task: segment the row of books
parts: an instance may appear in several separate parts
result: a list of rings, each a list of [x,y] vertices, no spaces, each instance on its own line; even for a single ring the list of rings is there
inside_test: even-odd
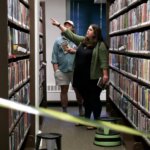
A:
[[[144,81],[149,82],[150,82],[150,60],[148,59],[138,59],[138,78]]]
[[[137,92],[137,88],[139,84],[136,82],[135,82],[128,78],[118,73],[111,69],[110,70],[111,76],[110,81],[114,86],[127,96],[131,98],[131,99],[137,103],[138,99],[137,94],[138,90]]]
[[[9,56],[14,55],[24,55],[30,53],[30,34],[23,32],[14,28],[12,28],[8,26],[8,54]]]
[[[8,2],[8,6],[7,4],[8,8],[8,18],[18,24],[24,27],[25,28],[29,28],[30,24],[29,17],[29,9],[21,2],[19,1],[21,0],[7,0]]]
[[[138,101],[140,105],[141,106],[148,112],[150,112],[150,89],[145,87],[146,86],[143,86],[139,85],[138,88]]]
[[[122,50],[135,52],[139,52],[146,53],[150,52],[150,30],[146,30],[142,32],[137,32],[129,34],[122,35],[118,36],[114,36],[110,38],[110,45],[111,49],[116,50]]]
[[[116,67],[115,68],[120,70],[121,71],[125,71],[126,73],[131,75],[137,78],[146,82],[150,83],[150,61],[149,59],[145,59],[133,57],[126,56],[124,55],[110,54],[109,57],[109,61],[112,67]]]
[[[118,77],[118,83],[115,83],[115,79],[111,78],[110,81],[115,87],[119,87],[118,88],[121,92],[122,93],[128,97],[133,101],[138,104],[141,108],[144,108],[144,110],[150,113],[150,88],[149,88],[134,81],[133,81],[130,79],[126,77],[121,74],[118,73],[114,71],[110,73],[114,74],[113,75],[115,78],[115,76]]]
[[[9,99],[12,101],[13,101],[24,104],[29,104],[30,100],[30,84],[28,83],[24,86]],[[17,121],[21,114],[21,112],[12,110],[10,108],[9,113],[9,127],[11,128],[15,123]]]
[[[14,129],[12,133],[10,134],[9,139],[9,150],[16,150],[21,148],[21,145],[20,145],[22,141],[23,140],[27,130],[29,128],[30,122],[30,118],[29,114],[25,113],[24,113],[22,117],[20,118],[19,123],[18,122]]]
[[[130,57],[122,55],[119,55],[119,66],[120,70],[122,70],[131,74],[136,77],[137,77],[138,73],[137,75],[138,62],[138,59],[134,57]]]
[[[149,23],[150,19],[150,0],[146,3],[144,3],[129,11],[112,20],[110,23],[110,32],[117,31],[130,28],[131,27],[138,25],[142,25],[140,24],[147,22]]]
[[[112,97],[111,97],[113,101],[120,110],[132,124],[133,126],[139,130],[149,134],[150,132],[150,118],[144,113],[130,102],[130,100],[124,96],[119,92],[116,90],[111,86],[110,85],[110,90]]]
[[[137,77],[138,73],[137,75],[138,60],[137,58],[133,57],[126,56],[124,55],[110,54],[109,57],[109,61],[111,65],[112,66],[116,68],[129,73],[133,76]]]
[[[110,53],[109,56],[109,63],[111,66],[117,68],[115,69],[119,69],[120,65],[119,60],[119,55]]]
[[[110,5],[109,12],[109,16],[111,16],[117,12],[118,12],[129,5],[128,2],[128,0],[120,0],[122,1],[118,0],[116,0]]]
[[[118,0],[115,0],[111,5],[109,11],[109,16],[111,16],[115,14],[115,13],[120,11],[129,6],[134,2],[137,2],[139,0],[120,0],[122,1]]]
[[[113,85],[114,85],[119,88],[120,84],[119,77],[120,79],[120,74],[115,71],[111,69],[109,69],[109,75],[110,73],[109,80]]]
[[[138,103],[138,92],[137,88],[139,84],[136,82],[135,82],[128,78],[124,76],[120,75],[119,77],[120,85],[119,84],[120,88],[120,91],[125,95],[128,97],[130,97],[130,99],[136,103]]]
[[[16,89],[18,87],[22,84],[29,79],[30,75],[29,70],[30,66],[29,59],[25,59],[23,60],[18,60],[20,61],[10,63],[8,67],[8,83],[9,93]]]

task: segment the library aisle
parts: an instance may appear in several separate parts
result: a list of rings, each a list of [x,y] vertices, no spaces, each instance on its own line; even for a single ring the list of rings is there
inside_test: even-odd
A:
[[[51,118],[44,118],[43,124],[42,127],[42,132],[46,132],[48,133],[52,132],[61,133],[62,135],[62,150],[125,150],[124,146],[108,147],[110,148],[104,147],[96,146],[93,144],[95,133],[96,130],[88,130],[83,126],[75,126],[75,124],[71,123],[65,122]],[[69,107],[68,110],[69,113],[76,116],[78,115],[78,111],[77,107]],[[59,107],[55,107],[51,109],[60,110],[61,112],[61,108]],[[44,148],[45,142],[44,140],[42,143],[43,147],[41,148]],[[102,114],[103,116],[103,113]]]

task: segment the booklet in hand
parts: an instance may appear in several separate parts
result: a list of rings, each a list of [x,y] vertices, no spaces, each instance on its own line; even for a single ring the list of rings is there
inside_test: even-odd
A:
[[[68,51],[69,45],[67,41],[63,41],[65,42],[61,43],[61,47],[63,50],[63,51],[65,54],[69,52]]]
[[[103,79],[100,77],[97,83],[97,86],[103,89],[105,89],[107,85],[107,83],[103,84]]]

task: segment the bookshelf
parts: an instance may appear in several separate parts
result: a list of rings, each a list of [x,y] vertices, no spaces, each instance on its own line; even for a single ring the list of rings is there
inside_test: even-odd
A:
[[[109,99],[113,102],[123,115],[130,123],[134,128],[147,133],[150,133],[150,71],[149,73],[150,67],[150,29],[149,31],[150,23],[150,0],[123,0],[121,1],[117,0],[113,0],[108,3],[110,3],[109,12],[109,21],[110,25],[109,30],[110,43],[109,56],[109,73],[110,77],[109,94]],[[143,138],[150,147],[150,139],[143,137]]]
[[[39,101],[40,106],[42,106],[46,107],[47,105],[47,99],[46,95],[48,94],[46,94],[47,88],[46,90],[47,85],[46,76],[46,62],[47,64],[46,57],[46,39],[45,35],[46,37],[45,28],[45,3],[44,1],[40,1],[39,18],[39,67],[40,65],[39,72],[39,85],[40,89],[39,91],[40,103]]]
[[[39,106],[43,107],[47,107],[47,91],[46,86],[47,88],[46,73],[46,67],[47,63],[46,58],[46,41],[45,24],[45,1],[39,1],[39,22],[38,20],[39,24]],[[39,125],[39,130],[41,130],[43,119],[43,117],[39,117],[38,119],[37,117],[37,121]]]
[[[0,25],[2,28],[0,30],[0,35],[1,33],[0,39],[2,44],[0,44],[0,53],[3,53],[3,57],[1,54],[0,57],[0,71],[1,69],[0,85],[1,97],[4,98],[8,98],[8,66],[8,60],[7,45],[7,13],[7,1],[3,0],[2,1],[3,5],[4,6],[0,5],[0,9],[1,17]],[[9,137],[9,128],[8,123],[9,125],[8,118],[8,110],[0,108],[0,118],[2,119],[4,117],[4,113],[6,119],[1,120],[2,123],[1,126],[0,131],[1,135],[5,135],[3,139],[3,141],[1,145],[0,144],[1,149],[9,149],[9,143],[8,145]],[[3,59],[3,58],[7,58],[7,59]],[[5,5],[5,10],[4,8]]]
[[[32,41],[34,39],[33,32],[32,34],[34,28],[32,20],[33,20],[34,14],[33,10],[34,6],[34,1],[30,0],[1,0],[0,10],[1,16],[0,27],[1,25],[0,32],[0,41],[1,39],[0,48],[0,73],[1,71],[0,78],[0,97],[28,105],[35,106],[34,91],[34,77],[32,73],[33,69],[34,61],[34,45]],[[25,146],[26,144],[34,147],[35,141],[35,125],[34,116],[16,111],[4,109],[5,108],[0,108],[0,115],[1,125],[0,132],[3,137],[1,140],[0,149],[10,150],[12,149],[16,149],[18,150]],[[29,143],[26,142],[28,138]]]

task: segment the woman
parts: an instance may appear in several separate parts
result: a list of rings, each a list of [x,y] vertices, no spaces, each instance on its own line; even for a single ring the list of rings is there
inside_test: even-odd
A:
[[[53,25],[58,27],[63,33],[67,38],[74,42],[78,46],[75,59],[73,85],[79,92],[83,98],[84,99],[85,115],[86,118],[90,118],[93,111],[93,115],[95,120],[99,119],[102,107],[102,105],[100,99],[100,94],[102,90],[102,89],[97,86],[97,84],[99,77],[101,77],[104,85],[108,80],[108,51],[106,46],[102,39],[101,30],[98,26],[94,24],[90,25],[85,36],[80,36],[75,34],[66,28],[57,21],[53,19],[51,19]],[[89,130],[92,127],[88,127]]]

